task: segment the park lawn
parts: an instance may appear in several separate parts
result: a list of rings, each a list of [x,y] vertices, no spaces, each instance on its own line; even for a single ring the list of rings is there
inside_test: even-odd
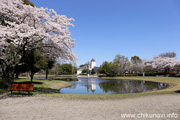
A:
[[[53,80],[33,80],[34,88],[33,92],[31,93],[35,94],[37,93],[43,95],[43,96],[47,96],[58,97],[76,99],[74,98],[81,99],[116,99],[131,98],[144,96],[148,95],[152,95],[169,94],[179,94],[180,92],[180,78],[161,77],[105,77],[101,79],[112,79],[110,80],[117,79],[122,79],[141,80],[157,82],[161,82],[166,83],[170,85],[168,88],[156,91],[140,93],[126,94],[115,94],[97,95],[90,95],[72,94],[61,94],[59,93],[59,89],[72,85],[72,83],[67,82],[63,81]],[[31,81],[28,79],[15,79],[14,83],[15,82],[17,82],[26,83]],[[4,92],[1,88],[0,91],[0,92]],[[1,81],[0,84],[1,86]]]
[[[78,75],[48,75],[48,77],[54,78],[58,78],[69,77],[73,77]],[[40,77],[44,77],[44,79],[46,75],[44,74],[36,74],[33,76],[37,78]]]
[[[33,91],[30,93],[37,94],[35,93],[42,94],[59,93],[59,90],[62,88],[67,87],[73,85],[73,84],[68,82],[55,80],[34,80],[33,78],[33,83],[32,83],[34,86]],[[14,83],[23,83],[28,84],[30,83],[30,79],[18,78],[20,79],[16,79],[15,78]],[[9,92],[6,90],[2,89],[2,82],[0,78],[0,93]]]

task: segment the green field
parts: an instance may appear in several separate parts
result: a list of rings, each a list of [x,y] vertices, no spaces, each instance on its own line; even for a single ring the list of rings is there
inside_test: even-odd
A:
[[[142,93],[124,94],[116,94],[98,95],[90,95],[64,94],[59,93],[59,89],[63,88],[64,87],[70,86],[73,84],[64,81],[52,80],[33,80],[34,88],[33,92],[32,90],[33,95],[38,94],[44,95],[47,96],[71,98],[90,99],[116,99],[129,98],[142,96],[149,95],[169,94],[179,94],[180,92],[180,78],[161,77],[107,77],[101,79],[123,79],[142,80],[158,82],[161,82],[166,83],[170,85],[168,88],[156,91]],[[30,81],[29,79],[15,79],[15,82],[26,83]],[[2,89],[2,82],[0,82],[0,92],[3,93],[8,91]],[[9,94],[9,91],[8,92]]]
[[[73,84],[64,81],[52,80],[33,80],[34,89],[33,90],[31,93],[36,94],[36,93],[39,94],[46,94],[59,93],[59,89],[60,89],[64,87],[70,86]],[[21,79],[16,79],[15,78],[14,83],[25,83],[29,84],[30,83],[30,79],[19,78]],[[9,91],[3,89],[2,86],[2,82],[0,78],[0,93],[9,92]]]

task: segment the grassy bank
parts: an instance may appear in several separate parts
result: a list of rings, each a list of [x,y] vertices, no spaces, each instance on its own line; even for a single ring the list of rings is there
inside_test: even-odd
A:
[[[73,77],[78,75],[48,75],[48,77],[58,78],[61,77],[59,78],[66,77]],[[33,78],[44,77],[45,79],[46,75],[44,74],[38,74],[40,75],[37,74],[33,76],[35,77]],[[24,75],[24,77],[25,77],[25,76]]]
[[[33,80],[33,83],[32,83],[34,86],[33,91],[30,93],[37,94],[35,93],[42,94],[46,94],[59,93],[59,89],[70,86],[73,84],[68,82],[63,81],[53,80]],[[15,78],[14,83],[23,83],[28,84],[30,83],[30,79],[19,78],[21,79],[16,79]],[[3,89],[2,86],[2,82],[0,78],[0,93],[9,92],[9,91]]]
[[[140,93],[126,94],[116,94],[98,95],[89,95],[71,94],[60,94],[58,90],[64,87],[70,86],[73,84],[64,81],[52,80],[33,80],[34,88],[33,92],[34,94],[38,93],[45,96],[60,97],[64,98],[68,98],[75,99],[73,98],[84,99],[116,99],[131,98],[143,96],[150,95],[170,94],[179,94],[180,92],[180,78],[176,78],[160,77],[105,77],[101,79],[125,79],[130,80],[128,79],[135,80],[144,80],[149,81],[166,83],[170,85],[168,88],[156,91]],[[30,81],[29,79],[15,79],[15,83],[16,82],[26,83]],[[0,92],[2,90],[1,88]]]

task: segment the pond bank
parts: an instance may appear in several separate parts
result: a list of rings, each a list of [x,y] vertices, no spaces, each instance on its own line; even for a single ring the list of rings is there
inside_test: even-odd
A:
[[[139,80],[143,80],[156,82],[160,82],[170,84],[172,85],[168,88],[161,90],[150,92],[141,93],[129,94],[120,94],[102,95],[86,95],[68,94],[62,94],[58,93],[61,88],[67,87],[72,85],[73,84],[68,82],[56,80],[33,80],[34,87],[33,94],[40,94],[44,96],[51,96],[65,98],[76,99],[74,98],[81,99],[116,99],[133,98],[143,96],[151,95],[170,94],[176,93],[180,93],[180,79],[178,78],[160,77],[111,77],[113,78],[108,77],[103,79],[126,79]],[[17,79],[14,81],[19,82],[29,81],[31,80],[25,79]],[[55,93],[52,92],[56,91],[55,92]]]
[[[102,79],[122,79],[126,80],[124,79],[133,80],[141,80],[157,82],[170,84],[170,88],[169,86],[168,88],[156,91],[140,93],[128,94],[114,94],[98,95],[89,95],[73,94],[46,94],[49,96],[60,97],[65,98],[76,99],[74,98],[81,99],[104,99],[102,100],[107,99],[117,99],[134,98],[144,96],[154,95],[169,94],[180,93],[180,79],[178,78],[161,77],[107,77]]]

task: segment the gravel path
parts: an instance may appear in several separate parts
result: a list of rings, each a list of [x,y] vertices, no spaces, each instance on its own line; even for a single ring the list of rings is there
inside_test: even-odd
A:
[[[166,120],[180,120],[180,94],[169,94],[167,95],[154,95],[135,98],[130,99],[110,100],[91,100],[73,99],[69,99],[53,97],[44,97],[40,96],[32,97],[12,97],[0,100],[0,120],[136,120],[134,119],[141,120],[161,120],[161,119]],[[122,114],[127,114],[131,112],[131,118],[123,118]],[[160,119],[160,114],[162,118]],[[166,115],[171,115],[171,117],[169,116]],[[177,119],[177,115],[179,115]]]

